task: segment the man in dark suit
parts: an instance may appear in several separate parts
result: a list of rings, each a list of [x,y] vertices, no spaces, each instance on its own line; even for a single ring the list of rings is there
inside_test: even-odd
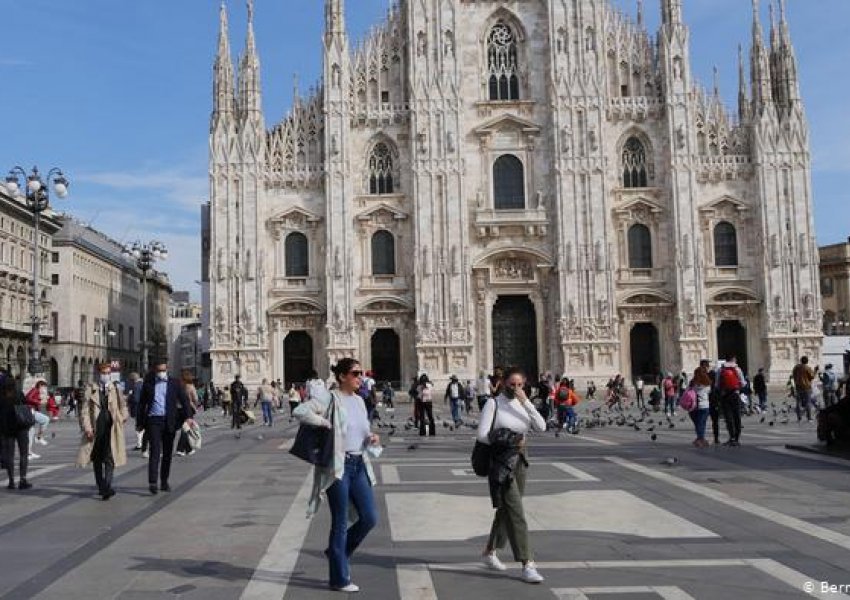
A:
[[[144,429],[149,440],[150,448],[148,471],[149,489],[152,494],[156,494],[160,489],[165,492],[170,491],[169,479],[175,436],[187,419],[191,419],[194,413],[183,386],[179,380],[168,377],[166,362],[155,364],[153,371],[147,374],[143,383],[137,411],[137,425]],[[159,488],[157,485],[159,474]]]

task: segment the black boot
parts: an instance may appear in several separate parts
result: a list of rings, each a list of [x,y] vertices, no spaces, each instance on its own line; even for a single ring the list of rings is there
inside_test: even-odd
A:
[[[7,489],[12,490],[16,489],[16,487],[15,483],[13,479],[10,479],[7,486]]]
[[[32,488],[32,484],[29,483],[26,479],[22,478],[21,478],[18,485],[18,489],[20,490],[24,490]]]

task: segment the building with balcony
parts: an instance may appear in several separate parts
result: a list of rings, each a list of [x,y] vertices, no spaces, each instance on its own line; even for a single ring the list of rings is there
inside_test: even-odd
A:
[[[50,266],[53,300],[52,320],[57,332],[49,347],[57,368],[55,383],[61,386],[75,385],[79,381],[92,381],[96,364],[107,359],[120,368],[122,376],[140,369],[142,334],[141,317],[142,295],[142,275],[132,259],[128,260],[123,254],[123,246],[117,241],[69,216],[60,216],[61,229],[54,235]],[[168,315],[167,304],[172,290],[165,273],[150,271],[148,275],[148,337],[150,348],[150,365],[158,357],[167,356],[165,329]]]
[[[29,356],[32,328],[33,254],[34,218],[22,198],[9,196],[4,186],[0,186],[0,366],[16,376],[25,374]],[[39,306],[41,327],[40,332],[42,344],[42,363],[48,371],[48,379],[54,380],[56,364],[48,343],[54,338],[56,326],[53,310],[54,304],[49,261],[52,254],[52,237],[61,227],[56,214],[48,210],[40,216],[40,278],[39,282],[40,296]]]

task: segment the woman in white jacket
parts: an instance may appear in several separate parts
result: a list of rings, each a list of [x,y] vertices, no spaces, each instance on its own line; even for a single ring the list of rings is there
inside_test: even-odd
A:
[[[315,467],[313,490],[307,515],[313,515],[318,507],[321,493],[326,492],[331,515],[331,526],[328,547],[325,551],[329,564],[329,584],[333,590],[356,593],[360,588],[351,581],[349,562],[351,556],[377,522],[377,509],[372,489],[375,479],[366,450],[379,447],[379,436],[371,432],[365,404],[357,393],[363,373],[358,362],[352,358],[342,358],[333,369],[338,388],[302,403],[294,411],[294,416],[304,424],[332,429],[334,437],[334,458],[329,467]],[[349,527],[350,507],[357,514],[357,520]]]
[[[491,497],[496,510],[489,538],[483,554],[484,565],[494,570],[502,571],[506,568],[496,555],[496,551],[502,548],[509,542],[516,561],[522,562],[522,580],[531,583],[540,583],[544,579],[536,570],[528,540],[528,530],[522,499],[524,493],[528,463],[526,453],[526,434],[529,430],[545,431],[546,423],[524,392],[525,376],[521,369],[512,368],[506,373],[501,391],[498,396],[487,401],[482,412],[479,424],[477,440],[491,446],[492,461],[489,478]]]

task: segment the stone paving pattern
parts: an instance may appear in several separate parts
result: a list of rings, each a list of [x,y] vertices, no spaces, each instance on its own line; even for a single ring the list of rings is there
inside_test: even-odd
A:
[[[680,415],[649,433],[646,420],[635,427],[611,425],[584,430],[578,435],[537,434],[530,442],[531,466],[526,505],[535,555],[546,581],[537,587],[522,583],[508,549],[500,554],[510,567],[505,574],[486,571],[478,563],[491,516],[485,480],[473,476],[467,468],[473,433],[471,425],[452,431],[443,423],[436,438],[424,439],[403,427],[410,407],[403,405],[396,410],[394,434],[380,428],[387,448],[376,465],[380,522],[353,560],[352,573],[363,598],[416,600],[478,598],[629,598],[806,598],[804,581],[850,584],[850,461],[786,449],[785,444],[813,444],[816,427],[793,419],[746,417],[741,448],[694,449],[691,424]],[[203,414],[205,445],[195,456],[175,459],[170,492],[152,496],[147,492],[145,460],[132,451],[129,464],[116,472],[117,497],[105,503],[96,496],[91,471],[72,468],[78,436],[74,419],[52,424],[50,446],[36,448],[43,458],[31,462],[31,491],[0,491],[0,598],[240,599],[255,598],[315,599],[343,596],[326,588],[327,566],[323,555],[330,523],[326,507],[313,520],[306,520],[304,498],[309,489],[309,468],[285,452],[296,426],[280,417],[273,429],[250,425],[237,439],[217,410]]]

